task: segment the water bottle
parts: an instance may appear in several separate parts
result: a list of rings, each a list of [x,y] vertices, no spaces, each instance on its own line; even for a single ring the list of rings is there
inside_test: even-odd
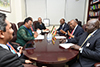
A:
[[[50,42],[52,42],[52,34],[50,33],[48,33],[47,37],[47,41]]]

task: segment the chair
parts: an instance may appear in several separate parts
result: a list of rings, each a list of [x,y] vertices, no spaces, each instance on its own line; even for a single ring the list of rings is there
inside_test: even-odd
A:
[[[24,24],[24,22],[19,22],[17,23],[18,27],[18,28]]]
[[[24,67],[37,67],[37,66],[30,64],[24,64],[23,63]]]
[[[38,23],[38,21],[34,21],[33,23],[35,30],[36,28],[36,23]]]
[[[93,65],[96,67],[100,67],[100,62],[96,63]]]
[[[85,23],[82,27],[85,32],[86,30],[86,25]]]
[[[9,42],[15,42],[17,38],[17,28],[15,23],[11,23],[12,26],[11,26],[14,31],[13,34],[13,39]]]
[[[19,46],[21,44],[19,44],[15,42],[17,39],[17,28],[15,23],[11,23],[12,26],[11,26],[14,31],[13,35],[13,39],[9,41],[13,44],[15,44]]]

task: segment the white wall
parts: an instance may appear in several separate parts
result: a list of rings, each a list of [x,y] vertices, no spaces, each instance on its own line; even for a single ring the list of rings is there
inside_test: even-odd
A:
[[[46,18],[46,17],[51,19],[51,23],[58,24],[59,24],[59,21],[63,16],[66,20],[66,22],[72,19],[73,17],[73,19],[77,18],[82,21],[86,23],[87,22],[87,18],[88,4],[88,0],[47,0],[48,1],[46,2],[47,1],[45,0],[26,0],[27,3],[32,3],[33,6],[32,6],[26,9],[28,10],[33,13],[33,17],[32,14],[26,14],[27,13],[26,10],[25,4],[25,0],[11,0],[11,13],[3,12],[4,13],[7,15],[7,19],[11,22],[14,23],[18,23],[19,21],[23,21],[26,17],[26,15],[28,16],[32,16],[34,20],[38,20],[37,19],[40,15],[42,18]],[[66,5],[66,6],[63,5],[67,4]],[[47,7],[46,4],[46,3],[47,3]],[[65,9],[66,7],[66,11]],[[1,10],[0,12],[2,12]],[[46,12],[47,10],[47,14]],[[33,1],[35,2],[32,2]],[[55,2],[56,1],[58,2]],[[62,17],[59,17],[60,16]]]
[[[85,4],[85,0],[67,0],[66,9],[66,20],[69,21],[76,18],[83,22],[84,18],[84,12]]]
[[[64,10],[65,4],[65,0],[47,0],[47,18],[51,19],[50,20],[50,24],[60,24],[60,22],[59,22],[61,18],[64,18]]]
[[[45,5],[45,0],[26,0],[26,5],[27,17],[31,16],[33,19],[33,20],[37,20],[39,16],[40,17],[45,18],[46,14],[46,12],[45,8],[46,10]]]
[[[27,10],[26,8],[27,14],[27,16],[31,16],[34,18],[32,19],[37,19],[39,15],[40,16],[43,18],[49,18],[50,20],[50,24],[59,24],[59,20],[62,18],[65,18],[67,23],[69,21],[76,18],[85,23],[86,23],[87,19],[87,13],[88,7],[87,9],[88,5],[88,0],[26,0],[26,6]],[[32,8],[29,7],[32,6]]]

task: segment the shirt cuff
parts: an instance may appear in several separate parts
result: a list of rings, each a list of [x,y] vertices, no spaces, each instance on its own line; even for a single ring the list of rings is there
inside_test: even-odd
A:
[[[79,48],[80,53],[82,53],[83,49],[84,48]]]
[[[68,41],[68,39],[66,39],[66,44]]]
[[[21,46],[19,46],[18,45],[17,50],[20,50]]]
[[[68,33],[64,34],[67,35],[67,34]]]
[[[18,51],[17,54],[19,58],[21,55]]]

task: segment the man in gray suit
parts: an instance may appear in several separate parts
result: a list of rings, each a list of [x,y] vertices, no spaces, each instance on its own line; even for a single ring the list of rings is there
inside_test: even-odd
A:
[[[99,29],[100,24],[99,26],[100,22],[98,19],[92,19],[88,21],[86,25],[86,31],[88,32],[83,33],[81,36],[73,38],[74,39],[70,39],[66,40],[68,44],[69,43],[73,43],[78,45],[74,45],[70,47],[77,50],[79,50],[79,58],[76,63],[70,65],[73,65],[70,67],[94,67],[94,64],[98,62],[100,62],[100,27]]]
[[[13,54],[7,46],[7,44],[6,46],[7,42],[9,42],[13,37],[12,33],[13,35],[13,29],[12,31],[11,24],[10,25],[9,21],[6,20],[6,15],[2,13],[0,13],[0,67],[24,67],[21,62],[20,59],[19,59],[17,54]]]

